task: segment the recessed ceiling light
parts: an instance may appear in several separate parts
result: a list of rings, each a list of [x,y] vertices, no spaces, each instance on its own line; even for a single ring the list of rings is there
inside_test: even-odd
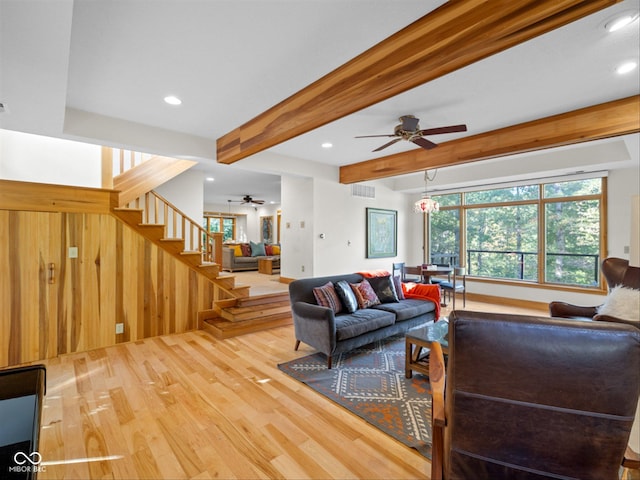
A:
[[[637,67],[637,63],[633,61],[632,61],[622,64],[616,68],[616,72],[619,74],[624,74],[628,73],[632,71]]]
[[[165,102],[171,105],[179,105],[183,102],[180,99],[172,95],[168,96],[167,95],[164,99]]]
[[[329,142],[323,142],[321,146],[326,149],[332,148],[333,144]]]
[[[209,182],[213,182],[215,180],[214,177],[206,177],[206,181]]]
[[[605,24],[605,28],[610,32],[614,32],[623,28],[634,22],[634,21],[638,19],[638,12],[626,12],[614,18]]]

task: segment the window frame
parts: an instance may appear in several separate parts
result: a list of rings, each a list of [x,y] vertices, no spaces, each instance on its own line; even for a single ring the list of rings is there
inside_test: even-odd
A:
[[[203,218],[204,222],[204,228],[207,232],[212,233],[216,233],[211,231],[212,220],[218,220],[220,223],[220,231],[223,235],[223,241],[233,240],[236,238],[237,226],[237,217],[234,215],[210,214],[205,213]],[[224,220],[232,220],[232,238],[224,240]]]
[[[537,185],[539,193],[537,199],[486,203],[467,204],[465,196],[471,191],[449,191],[432,194],[435,199],[440,195],[460,194],[460,202],[456,205],[447,206],[441,205],[440,211],[432,215],[437,215],[447,211],[458,210],[460,233],[459,249],[457,253],[461,267],[466,267],[467,259],[467,212],[473,209],[522,205],[536,205],[538,210],[538,247],[537,251],[538,263],[537,281],[504,278],[473,276],[469,275],[474,281],[510,285],[518,285],[536,288],[551,288],[566,291],[574,291],[595,293],[606,292],[606,285],[600,270],[600,265],[608,250],[606,225],[607,217],[608,179],[606,175],[595,175],[589,178],[598,178],[601,182],[600,194],[593,194],[544,198],[544,185],[568,181],[576,181],[587,178],[570,178],[522,181],[517,185]],[[545,229],[547,205],[552,203],[585,201],[586,200],[595,200],[599,202],[599,237],[598,284],[593,286],[576,285],[548,282],[545,275],[547,238]],[[425,245],[429,245],[429,249],[426,253],[427,261],[431,261],[431,215],[425,214]],[[484,189],[474,188],[473,191],[494,190],[501,185],[487,185]]]

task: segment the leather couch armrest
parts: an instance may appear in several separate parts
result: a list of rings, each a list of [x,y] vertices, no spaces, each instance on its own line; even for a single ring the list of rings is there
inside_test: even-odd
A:
[[[549,309],[551,317],[570,318],[580,317],[589,318],[593,318],[597,313],[597,307],[589,307],[573,305],[563,302],[556,302],[558,301],[549,303]]]

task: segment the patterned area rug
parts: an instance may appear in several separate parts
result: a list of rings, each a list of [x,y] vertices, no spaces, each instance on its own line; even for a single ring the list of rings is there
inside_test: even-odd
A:
[[[327,369],[325,354],[318,353],[278,365],[280,370],[314,389],[408,446],[414,448],[427,458],[431,458],[431,398],[427,377],[414,372],[412,379],[406,379],[404,370],[405,354],[404,335],[389,338],[334,357],[332,369]]]

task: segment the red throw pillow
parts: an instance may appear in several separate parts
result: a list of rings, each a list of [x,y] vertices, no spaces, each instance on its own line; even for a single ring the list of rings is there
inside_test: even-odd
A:
[[[375,292],[369,282],[365,278],[362,282],[355,284],[349,284],[354,292],[358,301],[359,308],[367,308],[381,303]]]
[[[273,247],[274,246],[265,244],[265,254],[268,256],[272,256],[273,254]]]

